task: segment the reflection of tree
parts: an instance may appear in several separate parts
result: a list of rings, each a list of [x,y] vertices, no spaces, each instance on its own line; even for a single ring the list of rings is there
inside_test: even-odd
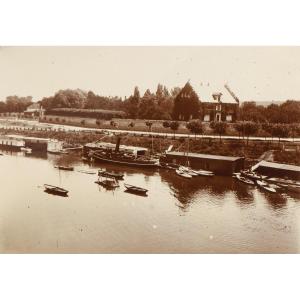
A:
[[[185,212],[190,205],[194,202],[198,200],[197,194],[202,193],[210,194],[219,198],[224,198],[226,193],[230,192],[231,184],[230,184],[232,178],[215,176],[213,178],[201,176],[190,179],[186,179],[179,176],[172,170],[167,171],[165,170],[161,170],[160,174],[163,182],[167,182],[171,190],[174,197],[181,203],[176,205]]]
[[[141,174],[145,175],[145,178],[151,176],[152,176],[158,171],[154,169],[145,169],[137,167],[130,167],[123,165],[116,164],[107,162],[94,162],[92,166],[102,168],[109,172],[124,173],[130,176],[130,175]]]
[[[232,183],[231,188],[232,190],[235,194],[236,195],[236,199],[240,207],[246,206],[251,204],[254,200],[253,190],[256,187],[248,185],[238,181],[237,179],[232,179]]]

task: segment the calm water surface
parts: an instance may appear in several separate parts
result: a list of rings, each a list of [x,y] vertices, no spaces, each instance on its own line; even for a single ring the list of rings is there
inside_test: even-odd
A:
[[[0,252],[5,253],[300,253],[300,196],[291,194],[275,195],[266,193],[256,188],[236,181],[230,177],[217,177],[211,178],[199,177],[188,180],[179,177],[172,171],[163,170],[155,171],[144,171],[109,165],[85,165],[77,158],[59,158],[53,155],[46,157],[37,157],[6,153],[5,157],[0,155],[0,180],[1,188],[0,211]],[[125,180],[120,182],[120,187],[113,191],[108,191],[94,183],[98,176],[78,172],[78,170],[97,169],[104,166],[109,170],[125,172]],[[62,186],[69,190],[69,197],[60,197],[45,193],[42,186],[45,183]],[[148,197],[142,197],[124,192],[123,182],[134,184],[149,189]],[[76,171],[59,171],[53,167],[60,160],[74,165]]]

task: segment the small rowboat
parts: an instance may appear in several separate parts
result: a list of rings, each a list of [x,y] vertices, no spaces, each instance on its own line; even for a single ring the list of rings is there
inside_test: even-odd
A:
[[[266,181],[271,182],[277,184],[294,185],[299,187],[300,189],[300,182],[298,181],[287,179],[271,177],[272,178],[267,178]]]
[[[180,170],[178,171],[181,171],[190,175],[191,175],[192,177],[197,176],[199,175],[190,168],[182,166],[181,165],[178,169]]]
[[[55,168],[58,168],[60,170],[73,171],[74,169],[74,167],[64,166],[55,166]]]
[[[259,175],[254,172],[250,171],[241,171],[242,176],[243,176],[252,180],[261,180],[266,178],[268,176]]]
[[[202,170],[196,170],[198,171],[194,170],[194,172],[195,172],[200,176],[214,176],[214,173],[210,171]]]
[[[167,169],[171,169],[175,170],[181,167],[180,165],[172,163],[160,162],[159,165],[161,168]]]
[[[66,150],[62,149],[58,150],[49,150],[47,151],[48,153],[58,155],[62,154],[66,154],[70,153]]]
[[[54,194],[62,196],[67,196],[68,192],[69,191],[60,187],[55,186],[47,184],[44,184],[45,192],[52,194]]]
[[[149,190],[139,187],[124,183],[124,185],[126,189],[127,192],[129,192],[137,194],[146,195],[146,194],[148,191]]]
[[[177,174],[178,175],[187,179],[193,178],[191,177],[193,176],[188,173],[184,171],[182,171],[178,169],[178,170],[175,171]]]
[[[111,178],[107,178],[103,179],[99,178],[95,183],[96,183],[103,186],[104,187],[108,189],[113,189],[117,187],[119,187],[119,185],[117,181],[115,180],[117,179]]]
[[[270,185],[266,182],[265,181],[257,180],[256,182],[258,186],[264,190],[269,191],[267,192],[275,193],[277,192],[275,188]]]
[[[186,167],[182,166],[178,169],[184,172],[186,172],[192,176],[212,176],[215,174],[211,171],[203,170],[202,169],[198,170],[191,169],[190,167]]]
[[[78,172],[86,174],[90,174],[93,175],[97,173],[95,171],[83,170],[78,170]]]
[[[110,178],[114,178],[120,180],[122,180],[124,176],[124,174],[119,173],[115,173],[102,170],[99,170],[98,172],[98,176],[106,177]]]
[[[251,185],[255,185],[255,182],[250,179],[249,179],[237,174],[236,177],[238,180],[244,183]]]

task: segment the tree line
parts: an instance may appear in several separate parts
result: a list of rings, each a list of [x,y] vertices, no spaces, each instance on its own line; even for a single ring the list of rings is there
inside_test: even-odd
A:
[[[260,124],[255,122],[249,121],[241,121],[236,123],[233,123],[233,127],[238,134],[241,139],[246,140],[247,146],[249,141],[249,137],[253,136],[257,136],[260,131],[260,136],[268,136],[272,138],[279,138],[279,143],[282,138],[294,138],[300,136],[300,123],[286,124],[280,124],[264,123]],[[212,132],[219,136],[221,142],[223,136],[227,135],[229,130],[230,125],[226,122],[210,122],[209,125],[211,131],[207,132],[205,123],[198,120],[194,120],[185,123],[181,123],[177,121],[172,121],[166,120],[162,122],[163,128],[169,129],[174,132],[174,137],[179,128],[183,126],[188,129],[190,133],[194,135],[195,139],[200,135],[209,134]],[[153,121],[147,120],[145,123],[149,130],[149,132],[152,131]],[[117,128],[118,126],[118,122],[112,120],[110,123],[110,127]],[[132,120],[128,125],[129,128],[134,128],[135,124]]]
[[[130,97],[123,99],[119,97],[109,97],[97,95],[93,91],[86,92],[79,89],[74,90],[68,89],[64,90],[60,90],[53,96],[49,97],[45,97],[39,102],[47,111],[56,108],[98,109],[122,111],[126,112],[128,118],[135,119],[162,120],[168,120],[175,119],[178,114],[178,107],[174,105],[175,99],[181,90],[178,86],[170,90],[165,86],[158,84],[155,94],[148,89],[141,97],[139,89],[135,87],[133,93]],[[239,109],[239,120],[244,121],[254,122],[262,124],[266,123],[275,124],[289,124],[300,123],[300,101],[288,100],[281,104],[271,104],[267,106],[263,106],[251,101],[247,101],[242,103]],[[23,97],[13,96],[8,96],[5,101],[0,101],[0,112],[23,112],[32,102],[32,96]],[[200,111],[200,102],[193,101],[187,102],[179,108],[182,114],[190,115],[191,111]]]
[[[16,96],[8,96],[5,101],[0,101],[0,113],[12,112],[16,112],[19,113],[24,112],[27,108],[27,107],[33,103],[32,101],[32,97],[31,96],[23,97],[19,97],[15,95]]]
[[[135,119],[162,120],[166,120],[177,119],[178,109],[182,115],[190,115],[193,111],[195,116],[199,114],[201,108],[199,101],[188,101],[179,107],[178,105],[174,105],[175,99],[181,90],[178,86],[170,90],[165,86],[159,83],[156,90],[153,94],[148,88],[142,96],[138,87],[135,87],[133,93],[130,97],[123,99],[119,97],[108,97],[97,95],[93,91],[85,92],[79,89],[75,90],[61,90],[51,97],[43,98],[40,102],[45,109],[60,108],[102,109],[109,110],[117,110],[126,112],[128,118]],[[272,104],[265,106],[259,104],[253,101],[249,101],[243,102],[240,106],[238,119],[244,121],[249,121],[261,123],[283,123],[285,124],[300,123],[300,101],[288,100],[281,104]]]

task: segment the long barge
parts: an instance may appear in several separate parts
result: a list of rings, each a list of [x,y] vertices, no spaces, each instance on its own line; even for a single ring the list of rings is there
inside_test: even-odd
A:
[[[88,144],[84,146],[83,151],[83,155],[92,159],[97,162],[102,162],[122,165],[134,167],[149,168],[155,168],[159,167],[159,159],[151,159],[147,154],[148,149],[146,148],[130,146],[120,145],[121,138],[117,136],[117,140],[116,144],[108,143],[100,143]]]
[[[118,164],[129,166],[137,167],[150,168],[156,168],[160,165],[159,164],[158,160],[153,160],[149,159],[149,160],[137,158],[126,158],[125,156],[119,155],[114,155],[112,152],[110,156],[109,153],[100,153],[94,152],[96,153],[93,153],[92,157],[95,161],[102,162]]]

